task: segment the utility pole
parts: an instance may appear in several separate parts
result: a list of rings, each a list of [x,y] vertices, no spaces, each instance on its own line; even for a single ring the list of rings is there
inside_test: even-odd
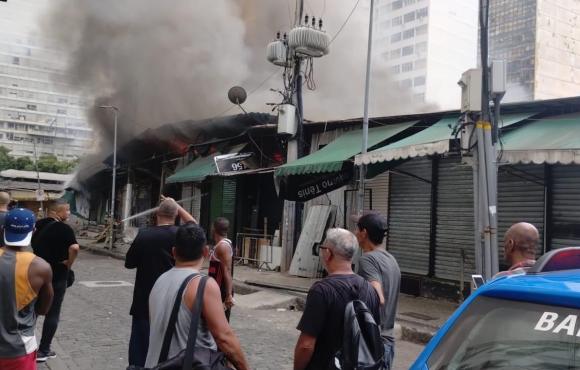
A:
[[[477,138],[477,152],[475,156],[477,160],[478,186],[478,213],[479,219],[477,231],[481,234],[483,265],[483,274],[486,279],[490,279],[499,269],[497,234],[497,157],[496,148],[492,139],[493,126],[490,112],[490,90],[488,46],[489,0],[480,0],[480,26],[482,85],[482,93],[481,116],[475,127]]]
[[[368,147],[368,135],[369,123],[368,112],[370,89],[370,78],[372,62],[373,22],[374,24],[374,0],[371,0],[369,22],[367,56],[365,86],[364,107],[364,112],[362,134],[362,148],[361,153],[363,154],[367,153]],[[359,166],[359,176],[358,199],[358,215],[361,217],[364,209],[365,189],[366,167],[364,163]]]
[[[302,79],[301,71],[302,63],[302,58],[296,53],[293,54],[293,61],[292,104],[296,107],[297,119],[297,128],[295,137],[288,141],[287,156],[287,162],[293,161],[299,158],[303,155],[302,145],[303,137],[303,120]],[[301,228],[302,208],[302,204],[294,201],[286,201],[284,203],[284,226],[282,242],[283,246],[282,266],[281,267],[282,271],[288,270],[292,261],[295,243],[299,237]],[[301,24],[304,10],[304,0],[297,0],[296,3],[294,26],[297,27]]]

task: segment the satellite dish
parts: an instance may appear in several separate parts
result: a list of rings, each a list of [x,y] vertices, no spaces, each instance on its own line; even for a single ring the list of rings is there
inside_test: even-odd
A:
[[[244,88],[243,88],[239,86],[233,86],[228,92],[228,97],[230,101],[234,104],[239,105],[243,104],[246,100],[247,98],[247,94]]]

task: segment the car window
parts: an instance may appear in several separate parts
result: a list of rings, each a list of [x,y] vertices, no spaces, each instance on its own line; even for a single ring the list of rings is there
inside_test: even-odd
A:
[[[447,333],[428,360],[429,369],[446,370],[505,369],[580,369],[580,310],[556,306],[552,306],[505,300],[481,296],[475,299]]]

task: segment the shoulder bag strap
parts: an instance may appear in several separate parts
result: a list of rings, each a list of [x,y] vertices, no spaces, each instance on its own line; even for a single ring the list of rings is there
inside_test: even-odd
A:
[[[161,349],[158,363],[166,361],[168,356],[172,339],[175,332],[175,328],[177,323],[177,319],[179,308],[181,304],[184,291],[191,279],[198,275],[198,273],[193,273],[186,278],[183,282],[178,291],[171,314],[166,330],[164,337],[163,343]]]
[[[192,315],[187,344],[184,357],[183,365],[182,370],[191,370],[193,366],[193,359],[198,331],[198,328],[203,306],[203,302],[204,292],[208,276],[203,276],[200,281],[198,286],[197,293],[194,306],[192,309]]]

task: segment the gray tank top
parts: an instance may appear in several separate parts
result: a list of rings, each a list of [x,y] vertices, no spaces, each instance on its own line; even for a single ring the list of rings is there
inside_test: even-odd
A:
[[[199,272],[190,268],[173,268],[159,277],[154,286],[149,297],[150,323],[150,331],[149,346],[145,367],[151,367],[157,365],[165,333],[176,297],[179,289],[184,280],[193,273]],[[191,312],[182,300],[178,313],[176,330],[171,343],[169,353],[169,358],[175,356],[182,350],[186,348],[189,329],[191,321]],[[199,325],[196,346],[217,350],[217,346],[214,339],[208,329],[206,322],[202,315]],[[190,281],[198,280],[202,275],[198,275]]]
[[[24,356],[33,352],[37,349],[37,344],[34,331],[37,317],[34,309],[37,299],[37,293],[31,289],[28,277],[28,270],[30,265],[35,257],[31,252],[18,252],[5,248],[0,250],[0,358],[11,358]]]

